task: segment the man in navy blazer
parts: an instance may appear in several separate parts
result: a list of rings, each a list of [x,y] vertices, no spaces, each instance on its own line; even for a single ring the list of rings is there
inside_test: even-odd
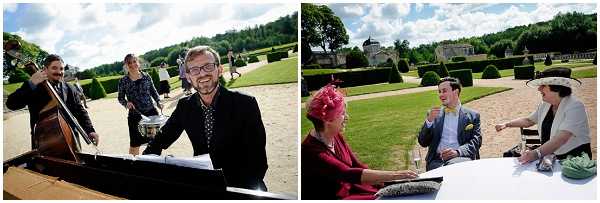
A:
[[[432,170],[442,166],[480,158],[479,149],[481,146],[482,138],[480,130],[480,113],[462,106],[459,98],[461,91],[461,84],[457,78],[447,77],[440,80],[438,87],[438,92],[439,98],[442,103],[442,107],[434,107],[430,110],[419,134],[418,141],[421,146],[428,147],[428,151],[426,159],[426,171]]]

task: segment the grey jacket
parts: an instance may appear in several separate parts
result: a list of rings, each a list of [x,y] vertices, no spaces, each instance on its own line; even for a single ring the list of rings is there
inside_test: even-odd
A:
[[[460,146],[458,150],[461,155],[458,156],[467,157],[473,160],[480,158],[479,151],[482,141],[480,125],[480,116],[477,112],[462,106],[459,112],[457,135],[458,141]],[[439,154],[436,152],[442,135],[445,113],[442,111],[440,116],[435,119],[431,127],[427,129],[427,125],[424,121],[421,131],[419,133],[418,142],[423,147],[428,147],[428,152],[426,157],[427,165],[434,159],[439,159]]]

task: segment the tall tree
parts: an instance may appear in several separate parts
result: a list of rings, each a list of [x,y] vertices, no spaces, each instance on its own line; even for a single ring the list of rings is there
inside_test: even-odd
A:
[[[407,40],[403,40],[401,43],[399,40],[395,40],[394,45],[394,50],[396,50],[400,58],[408,58],[409,54],[410,47],[409,49],[409,43]]]
[[[301,4],[302,14],[301,30],[302,38],[302,42],[307,43],[311,46],[321,47],[326,54],[328,49],[332,52],[337,49],[342,47],[344,45],[348,44],[349,40],[349,35],[347,34],[343,23],[339,17],[335,15],[331,9],[324,5],[317,5],[306,3]]]

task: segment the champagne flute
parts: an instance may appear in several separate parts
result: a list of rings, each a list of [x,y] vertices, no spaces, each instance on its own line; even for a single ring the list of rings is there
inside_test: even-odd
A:
[[[417,147],[413,149],[411,155],[412,155],[411,157],[415,166],[415,168],[418,174],[421,170],[420,168],[421,162],[421,156],[420,149]]]

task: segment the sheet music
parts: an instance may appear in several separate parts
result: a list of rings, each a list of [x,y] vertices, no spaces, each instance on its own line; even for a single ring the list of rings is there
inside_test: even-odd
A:
[[[164,156],[160,156],[151,154],[149,155],[140,155],[134,156],[130,154],[104,154],[103,156],[115,157],[116,158],[121,158],[129,160],[135,160],[146,161],[165,164],[180,166],[201,169],[214,170],[211,159],[209,154],[204,154],[192,157],[184,157]]]

